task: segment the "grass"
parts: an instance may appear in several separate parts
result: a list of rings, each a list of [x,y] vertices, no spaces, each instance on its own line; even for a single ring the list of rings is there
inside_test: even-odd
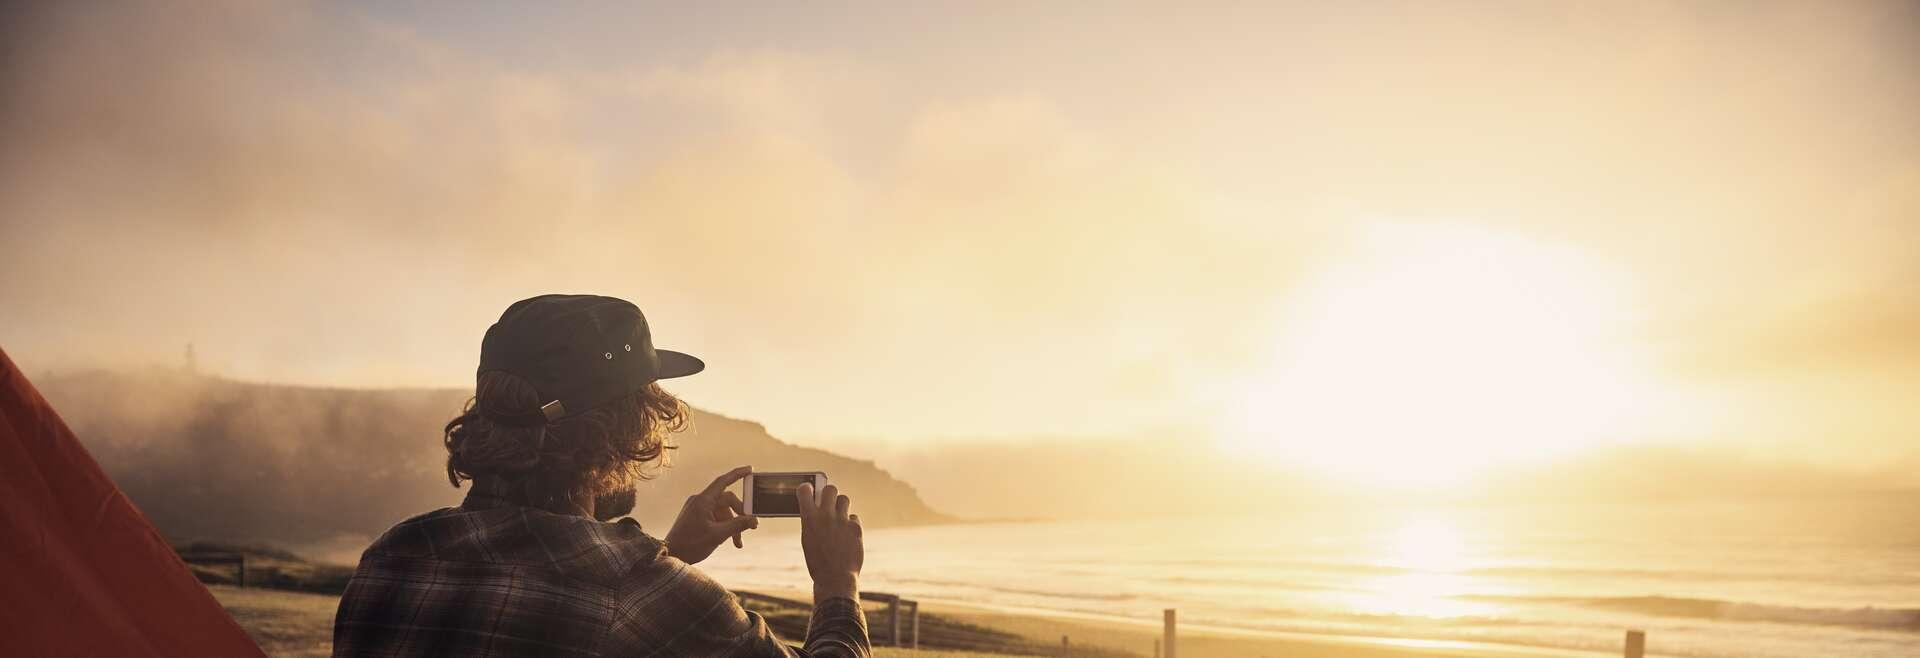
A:
[[[244,588],[216,584],[208,586],[216,598],[235,618],[261,648],[270,656],[331,656],[332,623],[339,600],[338,596],[266,589]]]
[[[231,586],[232,567],[194,565],[214,595],[269,656],[330,656],[332,621],[349,568],[314,564],[295,556],[257,547],[203,545],[182,550],[241,552],[247,556],[249,588]],[[1061,656],[1060,637],[1072,637],[1072,658],[1111,658],[1152,655],[1159,625],[1075,619],[1002,612],[958,606],[931,606],[921,613],[921,651],[875,646],[874,655],[884,658],[987,658],[995,656]],[[1233,658],[1486,658],[1490,656],[1537,658],[1556,654],[1519,648],[1405,647],[1338,639],[1303,639],[1226,635],[1203,632],[1182,633],[1180,654]],[[745,606],[762,614],[783,640],[796,641],[803,637],[808,615],[803,602],[756,596],[743,600]],[[887,640],[881,617],[886,606],[868,603],[869,624],[881,642]]]
[[[323,594],[215,585],[208,588],[269,656],[328,656],[330,652],[332,621],[339,597]],[[1522,649],[1430,649],[1358,645],[1333,641],[1246,638],[1194,633],[1182,636],[1180,655],[1225,658],[1487,658],[1494,656],[1514,658],[1543,658],[1550,654]],[[1051,644],[1052,651],[1042,655],[1058,655],[1059,635],[1071,635],[1076,655],[1125,655],[1117,647],[1140,648],[1134,655],[1150,655],[1156,632],[1149,628],[1120,624],[1003,613],[960,610],[940,615],[1026,639],[1023,649]],[[874,655],[881,658],[991,658],[1018,654],[1011,652],[984,652],[934,648],[919,651],[875,646]],[[1083,646],[1083,641],[1110,645],[1104,648]],[[923,612],[923,647],[928,616]],[[782,632],[782,637],[792,640],[798,637]]]
[[[208,588],[228,611],[269,656],[320,657],[330,656],[332,624],[338,601],[338,596],[302,592],[212,584]],[[877,646],[874,655],[878,658],[994,658],[1003,654],[934,650],[912,650]]]
[[[263,649],[272,655],[302,656],[329,655],[333,614],[339,597],[352,573],[351,567],[315,563],[274,547],[239,544],[198,542],[175,547],[184,556],[245,556],[247,588],[237,587],[237,571],[232,564],[190,564],[191,568]],[[1001,655],[1062,656],[1057,638],[1038,638],[931,612],[920,614],[920,652],[889,648],[879,655],[906,656],[984,656]],[[807,602],[755,595],[742,600],[744,606],[764,616],[769,626],[783,639],[793,643],[803,639],[811,613]],[[877,643],[892,643],[885,605],[867,604],[868,623]],[[1069,655],[1073,658],[1118,658],[1140,654],[1077,643]]]

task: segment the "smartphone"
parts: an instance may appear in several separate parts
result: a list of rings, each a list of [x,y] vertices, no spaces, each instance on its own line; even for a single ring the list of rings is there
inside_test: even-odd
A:
[[[744,504],[746,514],[764,517],[797,517],[800,511],[797,491],[801,484],[811,484],[817,495],[828,483],[825,472],[756,472],[748,474],[744,480],[746,494]]]

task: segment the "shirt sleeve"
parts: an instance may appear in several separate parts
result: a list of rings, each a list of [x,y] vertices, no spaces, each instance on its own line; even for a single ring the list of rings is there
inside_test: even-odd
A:
[[[816,602],[809,624],[805,649],[807,656],[867,656],[871,653],[869,630],[866,625],[864,612],[856,599],[845,597],[835,597]]]
[[[771,630],[760,615],[743,609],[734,595],[704,573],[676,559],[664,557],[634,570],[620,591],[603,655],[615,656],[638,655],[755,658],[868,658],[871,651],[864,615],[857,601],[846,598],[831,598],[816,605],[810,622],[806,644],[797,648],[785,644]]]

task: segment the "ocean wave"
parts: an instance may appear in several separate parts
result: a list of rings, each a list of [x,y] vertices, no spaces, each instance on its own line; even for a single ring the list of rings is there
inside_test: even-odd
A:
[[[1641,579],[1692,582],[1803,582],[1828,584],[1853,582],[1870,583],[1886,582],[1882,577],[1842,578],[1830,572],[1732,571],[1720,571],[1671,569],[1528,566],[1492,566],[1468,569],[1462,572],[1471,575],[1504,577],[1597,578],[1637,578]],[[1914,580],[1915,585],[1920,585],[1920,580]]]
[[[1460,599],[1510,603],[1539,603],[1560,604],[1637,613],[1655,616],[1866,628],[1893,629],[1920,632],[1920,608],[1881,608],[1877,607],[1839,608],[1804,607],[1709,599],[1650,595],[1645,596],[1591,597],[1541,597],[1468,595]]]
[[[1399,573],[1413,570],[1400,566],[1376,563],[1272,559],[1203,558],[1194,559],[1142,560],[1135,563],[1147,567],[1161,566],[1182,567],[1227,568],[1239,570],[1290,570],[1317,573],[1339,573],[1373,575]]]
[[[1683,582],[1781,582],[1898,584],[1888,583],[1886,573],[1848,578],[1829,571],[1778,571],[1772,570],[1736,571],[1693,569],[1658,569],[1627,567],[1520,565],[1490,565],[1465,568],[1456,572],[1467,575],[1500,577],[1595,578],[1613,579],[1622,578]],[[1136,563],[1142,566],[1197,567],[1205,569],[1230,569],[1238,571],[1291,571],[1321,574],[1386,575],[1428,572],[1432,569],[1381,562],[1353,562],[1318,560],[1243,558],[1200,558],[1196,559],[1143,560]],[[1898,583],[1909,582],[1920,587],[1920,578],[1895,578]]]
[[[1264,578],[1252,576],[1189,576],[1176,575],[1149,578],[1156,582],[1180,585],[1223,586],[1242,588],[1265,588],[1295,591],[1340,591],[1346,588],[1322,584],[1308,583],[1295,580]]]
[[[1132,600],[1135,595],[1122,593],[1080,592],[1019,588],[975,582],[918,578],[895,578],[890,581],[898,584],[921,585],[944,588],[982,590],[990,592],[1071,600],[1110,602]]]

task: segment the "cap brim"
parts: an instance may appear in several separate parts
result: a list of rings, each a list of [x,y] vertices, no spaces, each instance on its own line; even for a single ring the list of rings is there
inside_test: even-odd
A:
[[[668,350],[656,350],[659,363],[658,379],[668,379],[688,376],[704,371],[705,365],[702,360],[689,354]]]

